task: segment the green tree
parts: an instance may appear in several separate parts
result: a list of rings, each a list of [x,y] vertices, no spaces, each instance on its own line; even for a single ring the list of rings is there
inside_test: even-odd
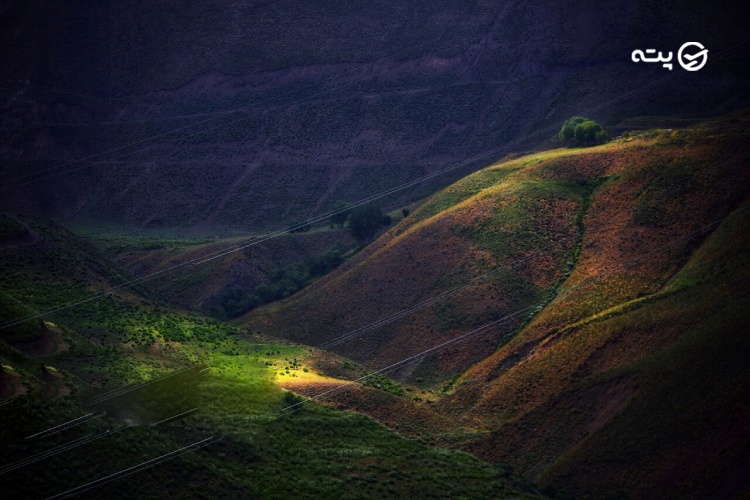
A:
[[[371,242],[377,233],[381,226],[390,224],[391,220],[389,216],[383,214],[381,209],[371,204],[358,207],[351,211],[348,226],[351,233],[362,245]]]
[[[591,146],[604,143],[609,138],[605,130],[597,123],[587,118],[580,116],[574,116],[567,120],[562,127],[558,135],[559,139],[567,146],[572,147]]]

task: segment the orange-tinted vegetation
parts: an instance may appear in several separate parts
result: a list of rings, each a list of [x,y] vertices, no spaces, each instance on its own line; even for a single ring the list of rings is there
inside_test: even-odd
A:
[[[708,126],[702,129],[652,132],[628,136],[598,148],[546,152],[488,167],[437,193],[394,228],[331,275],[289,299],[250,314],[244,321],[253,329],[315,345],[413,307],[410,314],[334,346],[332,350],[372,368],[387,366],[523,310],[480,334],[412,359],[388,375],[435,391],[428,412],[454,420],[453,432],[428,419],[431,439],[461,447],[489,461],[508,464],[531,479],[579,494],[652,496],[666,489],[678,494],[707,494],[719,487],[705,478],[726,476],[725,490],[732,493],[740,483],[733,471],[740,465],[748,438],[748,369],[741,352],[747,352],[748,260],[746,235],[750,233],[747,197],[750,180],[745,131]],[[414,402],[359,387],[338,403],[365,412],[393,427],[406,425]]]

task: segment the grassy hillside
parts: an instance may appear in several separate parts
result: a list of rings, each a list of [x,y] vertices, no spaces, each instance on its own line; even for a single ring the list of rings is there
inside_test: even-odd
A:
[[[738,471],[744,468],[750,433],[747,423],[748,371],[745,356],[749,280],[746,235],[750,227],[750,208],[746,203],[718,227],[678,272],[652,291],[602,310],[594,306],[577,321],[552,319],[569,305],[554,302],[507,346],[463,376],[445,403],[447,411],[466,411],[467,406],[485,418],[493,433],[469,448],[483,458],[511,463],[530,477],[574,491],[600,496],[622,489],[637,497],[668,496],[678,498],[736,494],[749,486]],[[579,295],[579,301],[596,293]]]
[[[608,260],[618,262],[633,251],[645,251],[663,244],[669,236],[680,237],[713,214],[721,214],[725,203],[736,203],[742,191],[742,171],[735,167],[742,157],[741,136],[708,130],[659,132],[648,135],[629,137],[595,149],[549,151],[488,167],[437,193],[384,236],[325,279],[283,303],[250,313],[245,322],[251,328],[316,345],[435,298],[435,302],[400,320],[336,346],[334,350],[359,361],[387,364],[520,310],[525,310],[486,334],[411,364],[404,376],[427,381],[459,372],[492,353],[496,346],[557,293],[557,288],[575,267],[576,271],[567,283],[573,283],[602,266],[601,257],[593,263],[586,249],[599,244]],[[674,270],[691,246],[686,243],[648,259],[649,275],[618,274],[601,283],[586,283],[583,288],[597,288],[597,300],[615,303],[625,298],[622,280],[639,280],[646,291]],[[570,295],[565,313],[576,316],[576,308],[591,307]],[[696,205],[687,219],[681,216],[686,203]],[[601,227],[601,235],[591,232]]]
[[[311,370],[289,359],[302,359],[308,349],[293,345],[252,340],[236,329],[208,318],[170,307],[136,287],[50,314],[41,319],[0,330],[0,490],[7,495],[26,498],[47,497],[104,478],[197,443],[207,445],[183,455],[101,485],[84,494],[97,498],[227,497],[377,498],[408,495],[537,498],[535,485],[465,453],[432,448],[400,436],[363,415],[326,408],[310,403],[294,412],[287,408],[301,399],[279,387],[279,379],[292,380]],[[0,322],[5,323],[74,301],[80,301],[131,278],[128,273],[106,259],[94,245],[49,222],[25,217],[17,219],[32,237],[27,239],[23,230],[13,232],[0,250]]]
[[[229,308],[227,302],[230,297],[241,299],[256,293],[259,287],[279,281],[277,275],[287,270],[300,268],[310,280],[327,271],[326,264],[331,267],[338,264],[354,245],[352,238],[346,230],[324,227],[308,232],[283,235],[265,240],[266,235],[218,240],[150,238],[137,238],[126,236],[100,237],[92,241],[112,260],[140,277],[160,273],[177,266],[190,272],[169,273],[166,277],[150,281],[147,286],[161,297],[178,306],[226,319],[247,311],[250,307]],[[196,267],[189,262],[200,262],[218,255],[223,255]],[[328,257],[331,262],[323,262]]]
[[[387,366],[518,311],[523,312],[467,340],[418,357],[388,374],[414,383],[448,390],[430,409],[467,427],[463,437],[435,426],[433,435],[496,463],[508,463],[528,477],[578,495],[691,496],[738,493],[748,487],[741,474],[748,448],[748,366],[743,360],[748,290],[747,234],[750,215],[746,116],[739,115],[688,130],[658,130],[625,136],[606,145],[588,149],[550,151],[490,166],[437,193],[397,226],[329,276],[286,301],[253,312],[243,320],[251,328],[316,345],[409,308],[411,313],[330,348],[374,368]],[[360,402],[357,406],[385,421],[398,421],[380,409]],[[499,270],[481,282],[471,281],[489,270]]]

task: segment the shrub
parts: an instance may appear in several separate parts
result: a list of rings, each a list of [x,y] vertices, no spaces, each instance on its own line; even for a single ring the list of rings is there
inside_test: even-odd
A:
[[[325,275],[337,267],[343,262],[342,248],[338,243],[330,249],[319,256],[309,258],[307,263],[310,276],[316,277]]]
[[[303,407],[304,403],[304,399],[290,391],[286,391],[283,396],[283,402],[284,408],[288,408],[295,412],[300,411]]]
[[[562,127],[558,135],[559,139],[567,146],[571,147],[590,146],[601,144],[607,141],[608,135],[600,125],[592,120],[579,116],[574,116],[567,120]]]
[[[388,216],[383,214],[380,208],[371,204],[358,207],[351,212],[349,218],[349,229],[351,233],[362,245],[371,242],[377,233],[381,226],[385,226],[390,225],[392,219]]]

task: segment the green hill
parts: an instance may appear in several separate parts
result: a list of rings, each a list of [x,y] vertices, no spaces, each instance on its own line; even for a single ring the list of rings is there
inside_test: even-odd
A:
[[[437,193],[389,232],[329,276],[287,300],[250,313],[243,321],[252,329],[314,345],[323,344],[374,369],[411,359],[388,373],[398,379],[448,393],[431,403],[434,412],[485,431],[449,436],[437,428],[432,436],[498,463],[508,463],[530,479],[580,495],[695,496],[746,491],[748,484],[740,475],[749,446],[747,423],[748,365],[744,361],[748,279],[747,244],[749,187],[746,114],[683,130],[657,130],[630,135],[596,148],[543,152],[490,166]],[[379,320],[383,325],[335,344],[337,337]],[[388,322],[394,313],[412,308],[411,313]],[[494,326],[471,336],[475,328],[495,322]],[[447,342],[446,347],[419,354]]]
[[[50,497],[103,478],[112,478],[84,494],[102,498],[227,497],[381,498],[385,496],[468,496],[474,498],[538,498],[537,487],[505,470],[458,451],[431,448],[418,441],[403,438],[364,415],[322,407],[311,402],[292,412],[288,407],[302,400],[279,387],[280,376],[292,379],[310,371],[295,362],[308,352],[304,347],[249,338],[242,331],[198,314],[170,307],[141,287],[115,289],[134,277],[109,261],[94,245],[53,223],[28,217],[17,218],[33,237],[27,240],[17,230],[0,250],[0,322],[4,326],[46,311],[44,316],[0,330],[0,490],[16,498]],[[172,455],[198,443],[192,453],[177,457]],[[101,291],[113,293],[89,302]]]

